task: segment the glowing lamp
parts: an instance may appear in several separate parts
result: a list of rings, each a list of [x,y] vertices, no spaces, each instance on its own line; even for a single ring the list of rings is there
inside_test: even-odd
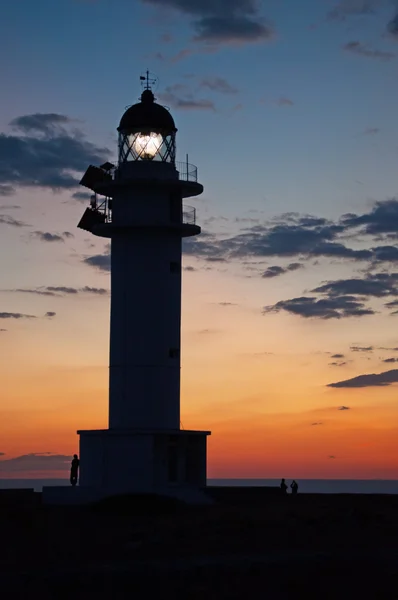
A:
[[[153,160],[161,147],[163,142],[163,137],[159,134],[154,132],[150,132],[149,134],[144,133],[140,132],[142,133],[134,134],[129,136],[130,147],[133,147],[138,157],[144,160]]]

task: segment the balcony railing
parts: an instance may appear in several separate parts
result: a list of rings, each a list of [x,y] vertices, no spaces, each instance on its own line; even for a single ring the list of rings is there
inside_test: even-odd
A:
[[[197,183],[198,177],[197,170],[197,166],[184,162],[176,162],[175,165],[177,170],[179,174],[179,179],[182,181],[192,182]]]
[[[182,218],[183,224],[190,225],[195,225],[196,223],[196,209],[193,207],[184,205],[183,208],[183,214]]]

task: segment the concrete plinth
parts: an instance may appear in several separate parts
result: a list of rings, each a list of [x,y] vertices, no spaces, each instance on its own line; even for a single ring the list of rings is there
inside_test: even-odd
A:
[[[210,432],[196,431],[172,430],[149,431],[143,430],[100,430],[80,431],[80,463],[79,486],[74,488],[48,487],[43,489],[43,499],[45,503],[60,504],[87,504],[111,496],[129,494],[153,494],[172,497],[191,503],[203,504],[209,501],[204,491],[206,487],[207,437]]]

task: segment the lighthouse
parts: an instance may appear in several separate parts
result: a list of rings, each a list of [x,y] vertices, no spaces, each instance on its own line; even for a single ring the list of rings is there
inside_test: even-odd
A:
[[[68,489],[68,496],[78,498],[82,503],[117,494],[136,493],[151,493],[172,496],[194,502],[205,498],[208,431],[182,430],[180,414],[182,238],[199,235],[201,230],[196,221],[196,209],[185,205],[185,199],[198,196],[204,191],[198,180],[197,168],[187,162],[176,162],[176,145],[177,129],[171,113],[157,102],[147,72],[139,102],[129,107],[122,116],[118,129],[118,164],[90,165],[80,183],[92,192],[90,206],[86,208],[78,227],[110,241],[111,281],[109,384],[109,427],[104,430],[80,430],[80,470],[79,487]]]

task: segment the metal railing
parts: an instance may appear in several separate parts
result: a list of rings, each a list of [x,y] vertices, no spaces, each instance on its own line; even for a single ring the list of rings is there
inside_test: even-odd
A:
[[[193,207],[184,205],[183,208],[182,220],[183,224],[191,225],[195,225],[196,223],[196,209]]]
[[[197,183],[198,178],[197,167],[193,165],[186,162],[176,162],[175,165],[177,170],[179,174],[179,179],[182,181],[193,182]]]

